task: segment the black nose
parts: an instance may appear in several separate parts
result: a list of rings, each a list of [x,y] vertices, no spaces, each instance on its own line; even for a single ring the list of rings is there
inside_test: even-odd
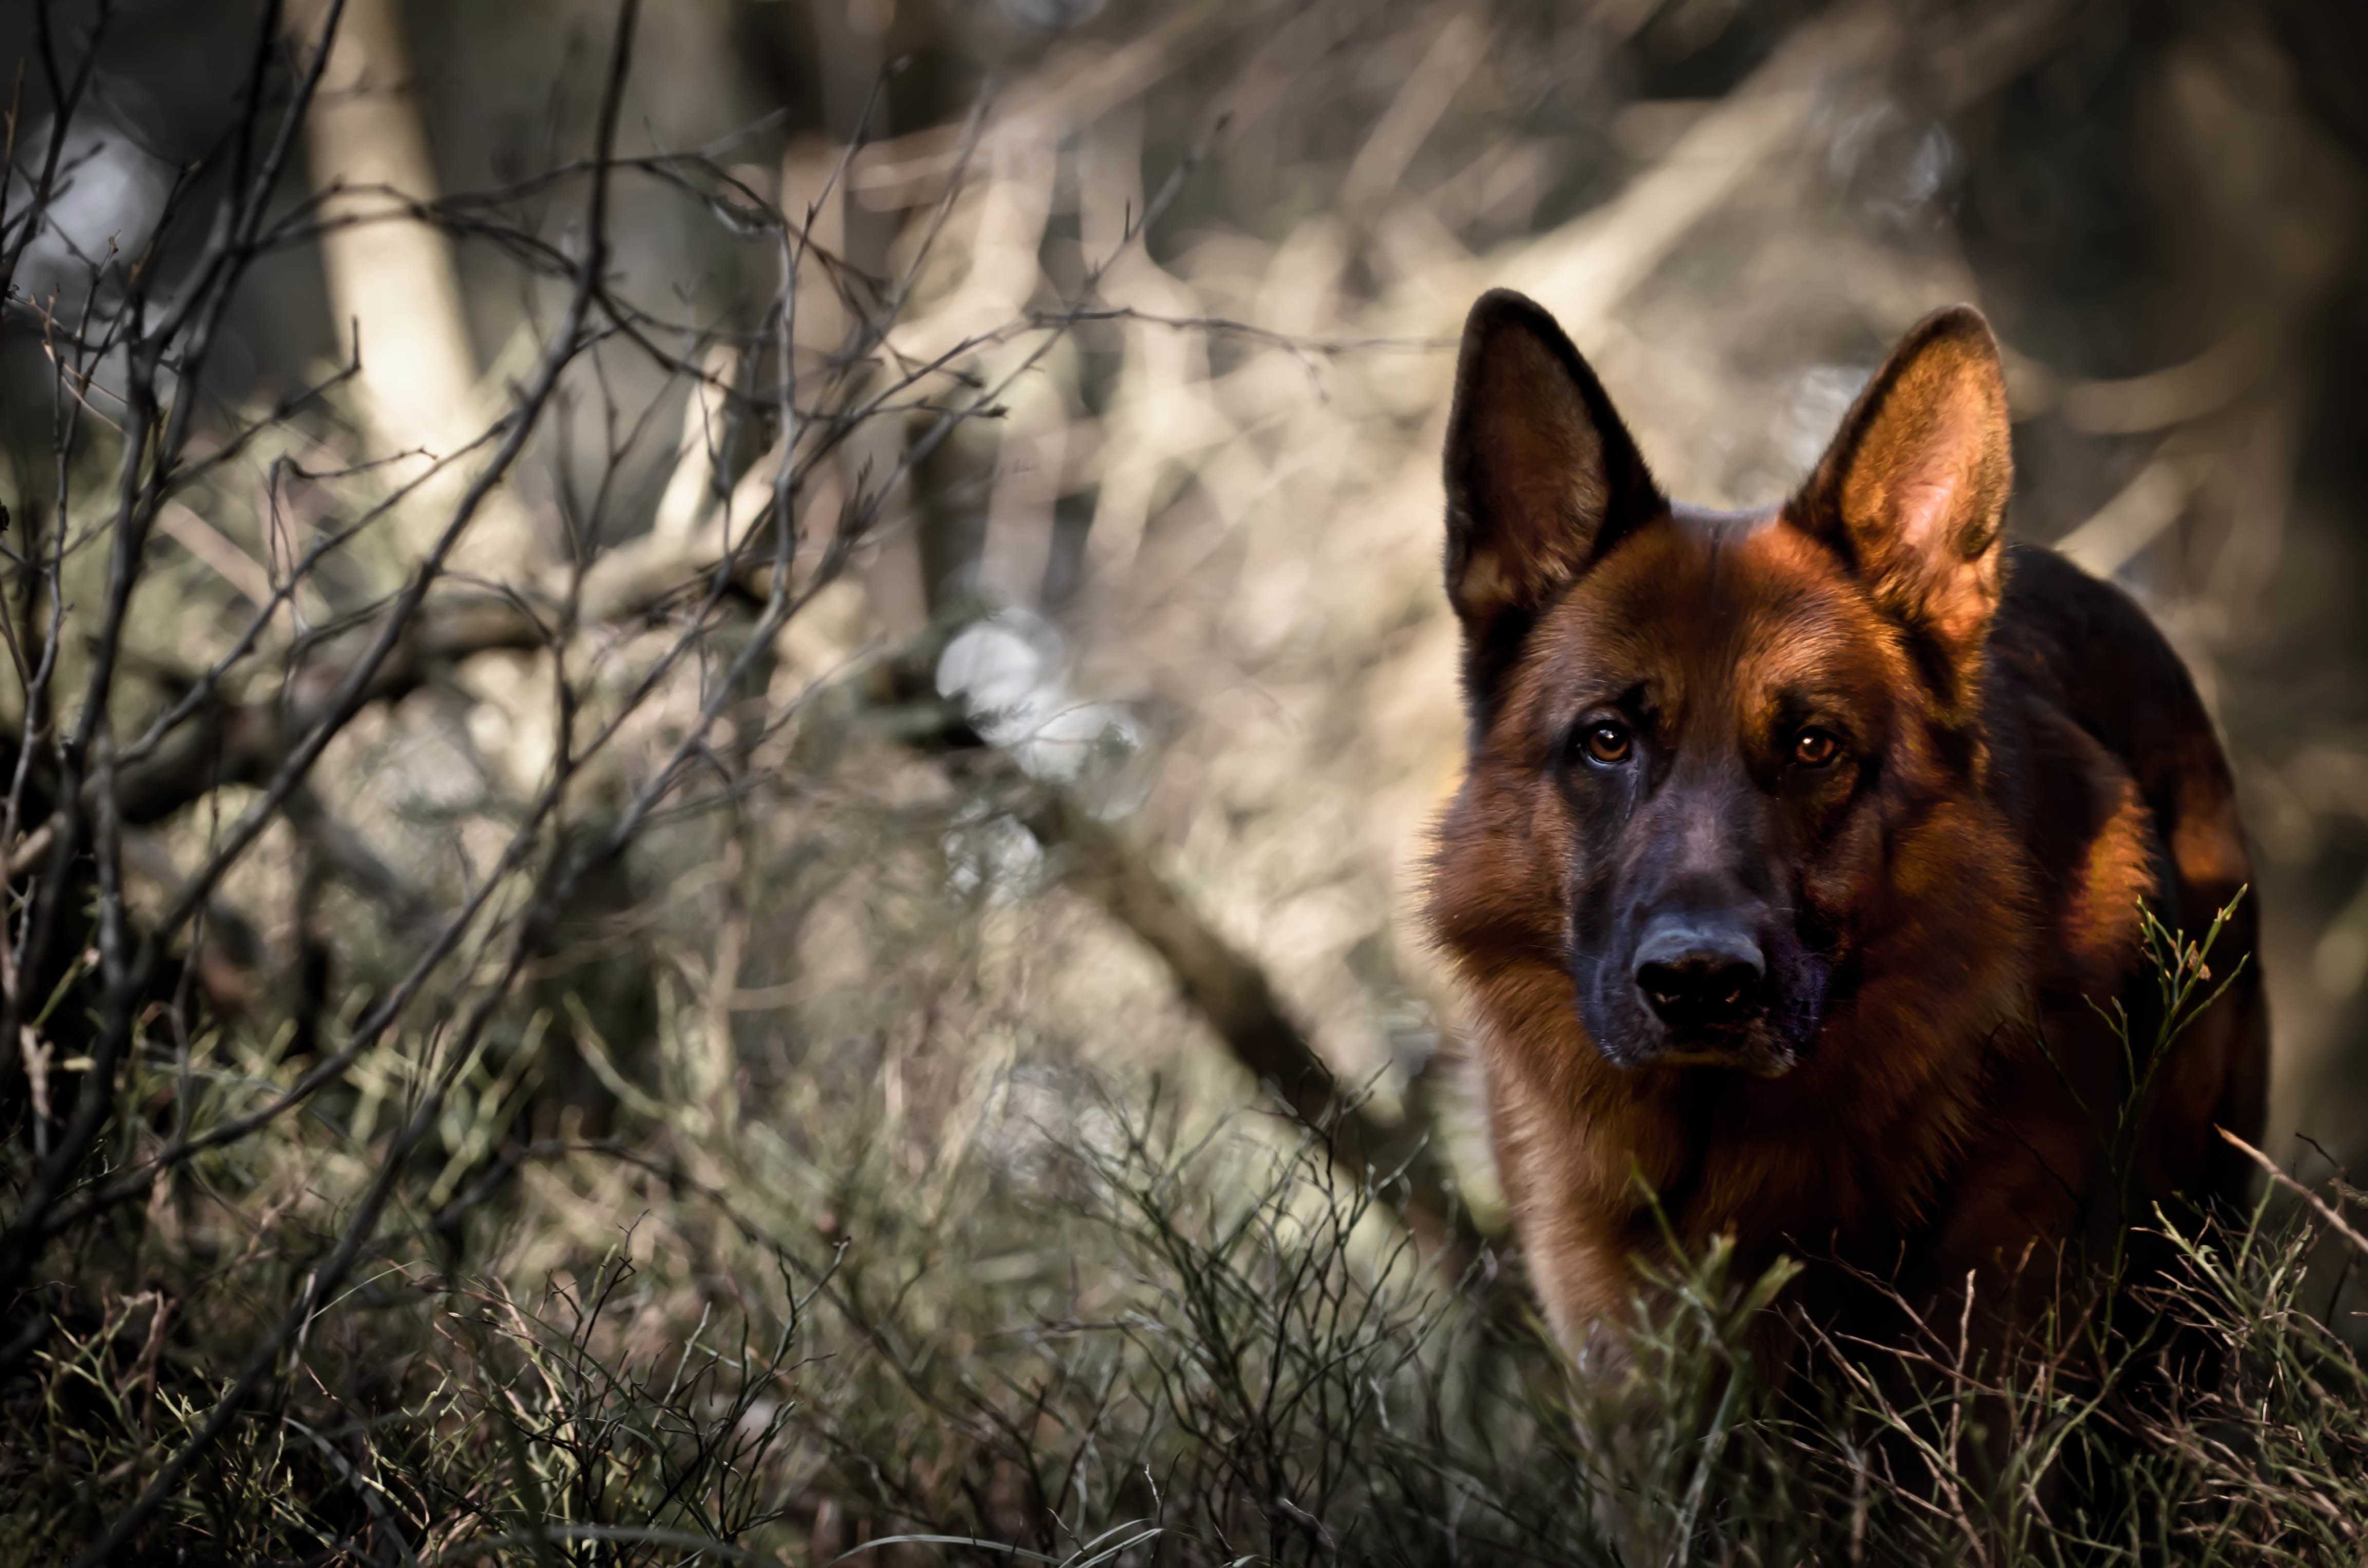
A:
[[[1744,1022],[1759,1010],[1765,969],[1760,948],[1742,923],[1689,915],[1661,916],[1647,928],[1636,952],[1635,983],[1655,1014],[1671,1029],[1714,1028]]]

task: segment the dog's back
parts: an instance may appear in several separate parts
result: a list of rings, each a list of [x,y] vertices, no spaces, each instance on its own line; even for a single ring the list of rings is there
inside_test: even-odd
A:
[[[2212,1131],[2216,1126],[2258,1142],[2264,1114],[2268,1062],[2267,1006],[2256,952],[2259,915],[2248,891],[2254,880],[2229,766],[2189,672],[2143,609],[2117,586],[2099,581],[2049,550],[2016,547],[1990,645],[2000,693],[2064,715],[2115,760],[2143,803],[2148,863],[2137,890],[2166,926],[2195,941],[2226,911],[2197,1000],[2226,988],[2219,1004],[2202,1013],[2181,1039],[2154,1087],[2146,1140],[2135,1151],[2140,1191],[2232,1201],[2251,1186],[2252,1167]],[[2044,775],[2030,779],[2032,842],[2064,831],[2044,814],[2062,806]],[[2128,978],[2124,1005],[2139,1023],[2152,1022],[2158,976],[2143,965]],[[2122,913],[2075,904],[2061,916],[2068,923]],[[2065,898],[2076,875],[2091,867],[2066,865]]]

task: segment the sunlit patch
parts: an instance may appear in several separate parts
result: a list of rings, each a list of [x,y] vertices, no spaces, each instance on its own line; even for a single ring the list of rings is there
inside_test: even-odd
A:
[[[2108,982],[2133,960],[2141,944],[2140,901],[2154,891],[2154,878],[2149,856],[2150,815],[2134,783],[2124,778],[2118,781],[2118,798],[2110,815],[2089,843],[2068,895],[2062,928],[2070,954],[2082,972]]]
[[[2196,810],[2192,804],[2181,815],[2171,835],[2170,851],[2181,873],[2198,885],[2233,890],[2249,876],[2248,857],[2225,801],[2218,810]]]

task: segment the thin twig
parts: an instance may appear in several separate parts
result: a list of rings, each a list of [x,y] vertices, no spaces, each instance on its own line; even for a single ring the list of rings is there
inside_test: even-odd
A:
[[[2295,1194],[2329,1227],[2347,1240],[2364,1257],[2368,1257],[2368,1237],[2355,1228],[2335,1209],[2317,1194],[2287,1174],[2264,1153],[2226,1129],[2214,1127],[2218,1136],[2260,1167],[2275,1184]]]

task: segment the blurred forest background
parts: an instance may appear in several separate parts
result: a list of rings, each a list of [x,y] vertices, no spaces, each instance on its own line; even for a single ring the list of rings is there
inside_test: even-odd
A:
[[[940,1348],[1088,1316],[1071,1164],[1181,1151],[1266,1077],[1412,1221],[1422,1255],[1470,1265],[1500,1222],[1435,966],[1406,919],[1427,823],[1459,767],[1452,625],[1438,585],[1440,444],[1456,329],[1483,288],[1521,288],[1565,322],[1677,495],[1739,506],[1784,494],[1898,332],[1936,304],[1975,301],[2008,347],[2019,473],[2012,527],[2131,586],[2190,661],[2235,756],[2259,855],[2276,1044],[2270,1153],[2314,1178],[2368,1159],[2368,14],[2346,1],[1807,0],[663,0],[621,27],[608,0],[17,1],[0,8],[0,92],[13,93],[0,243],[0,504],[6,506],[8,1170],[6,1480],[27,1562],[171,1541],[192,1561],[381,1561],[691,1560],[697,1538],[829,1556],[936,1517],[924,1496],[968,1496],[965,1528],[1022,1540],[1053,1505],[976,1454],[991,1387],[893,1415]],[[766,1365],[863,1389],[883,1429],[802,1428],[751,1512],[678,1522],[685,1487],[632,1469],[580,1412],[726,1323],[803,1324],[828,1308],[839,1338]],[[684,1417],[723,1446],[796,1423],[745,1342],[708,1363],[740,1392]],[[1221,1135],[1290,1160],[1290,1124],[1256,1115]],[[402,1463],[373,1445],[391,1411],[417,1418]]]

